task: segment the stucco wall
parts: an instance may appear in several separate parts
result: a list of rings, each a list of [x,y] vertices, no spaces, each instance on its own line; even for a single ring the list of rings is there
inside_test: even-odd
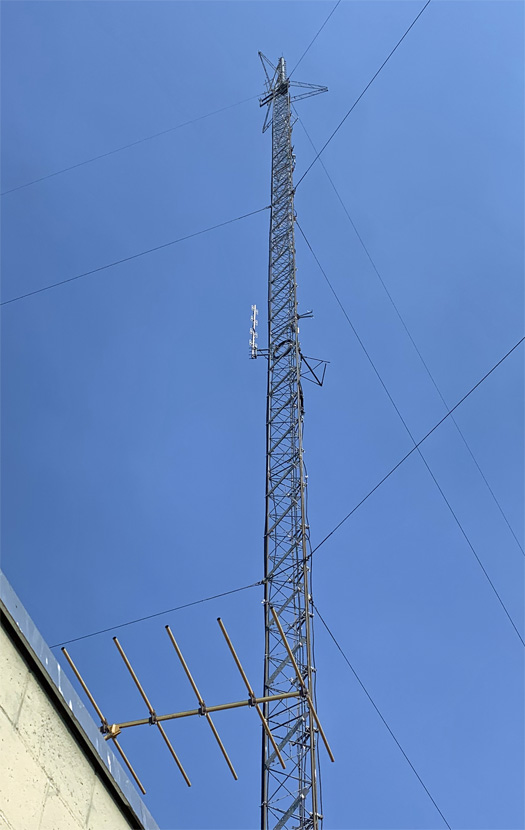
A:
[[[132,826],[119,808],[80,745],[65,724],[40,684],[4,630],[0,630],[0,830],[119,830]]]

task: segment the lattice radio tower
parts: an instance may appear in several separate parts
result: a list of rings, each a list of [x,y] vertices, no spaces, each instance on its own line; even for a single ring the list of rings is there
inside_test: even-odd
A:
[[[169,625],[165,628],[197,700],[198,708],[158,714],[116,636],[113,640],[149,713],[147,717],[114,723],[106,719],[65,647],[61,649],[101,722],[100,730],[106,741],[112,742],[142,793],[147,792],[120,744],[120,735],[134,727],[153,727],[159,731],[188,787],[192,783],[163,725],[187,717],[205,719],[235,780],[238,775],[212,720],[212,713],[248,706],[255,709],[263,725],[261,830],[320,830],[322,819],[318,773],[318,736],[323,740],[330,758],[334,759],[315,709],[315,674],[312,638],[313,612],[310,575],[309,532],[306,511],[306,476],[303,455],[303,407],[302,378],[322,385],[327,361],[308,358],[300,351],[298,319],[312,316],[312,312],[298,313],[294,237],[295,224],[291,103],[300,99],[326,91],[326,87],[289,81],[282,56],[275,67],[259,52],[266,76],[266,92],[259,102],[268,108],[262,132],[272,126],[271,210],[268,295],[268,349],[257,349],[257,308],[252,306],[251,357],[264,356],[268,360],[266,513],[264,555],[265,662],[263,695],[257,698],[221,619],[217,621],[248,693],[247,699],[208,706],[205,702]],[[300,88],[297,94],[290,95],[290,87]]]
[[[306,512],[306,477],[303,456],[303,408],[302,377],[322,384],[319,368],[324,372],[324,363],[303,357],[299,340],[299,318],[313,315],[298,313],[294,233],[295,216],[293,174],[295,163],[292,144],[292,102],[325,91],[326,87],[293,82],[287,77],[285,60],[281,56],[276,67],[259,52],[266,77],[266,91],[259,103],[267,108],[263,131],[272,127],[271,210],[270,229],[268,293],[268,349],[259,350],[256,343],[257,309],[252,306],[251,356],[263,355],[268,359],[266,510],[264,546],[265,628],[264,696],[271,697],[299,689],[304,695],[264,703],[264,714],[286,763],[285,770],[263,729],[261,830],[287,828],[318,829],[322,820],[318,774],[318,725],[306,698],[315,699],[315,673],[312,643],[313,608],[310,591],[309,531]],[[291,647],[291,655],[285,648],[275,614]],[[293,659],[304,682],[300,683]],[[297,94],[291,94],[291,87],[297,88]]]

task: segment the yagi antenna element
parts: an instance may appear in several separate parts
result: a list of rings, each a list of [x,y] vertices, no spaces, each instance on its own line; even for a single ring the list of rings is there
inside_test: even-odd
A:
[[[104,734],[106,740],[112,739],[114,745],[142,793],[146,793],[145,789],[116,738],[120,731],[116,726],[110,726],[94,699],[65,647],[62,647],[62,651],[81,686],[101,721],[101,727],[100,731]]]

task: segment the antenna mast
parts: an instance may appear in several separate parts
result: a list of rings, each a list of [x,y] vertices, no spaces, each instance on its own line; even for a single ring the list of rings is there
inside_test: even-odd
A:
[[[266,515],[264,540],[265,630],[264,695],[269,697],[293,691],[302,691],[301,697],[267,701],[264,705],[264,715],[286,763],[284,771],[267,735],[263,730],[261,830],[318,830],[322,820],[317,771],[317,725],[308,702],[315,694],[312,640],[313,609],[310,592],[309,530],[306,513],[306,477],[303,458],[303,397],[301,379],[311,368],[301,353],[299,338],[294,230],[295,218],[293,176],[295,158],[293,154],[291,108],[292,101],[326,91],[326,87],[293,82],[287,77],[285,60],[281,56],[276,67],[259,52],[266,78],[266,92],[259,102],[268,107],[262,132],[272,126],[271,208],[268,287],[268,347],[267,430]],[[286,650],[280,626],[291,648]],[[298,94],[291,96],[290,87],[298,87]],[[252,338],[252,357],[258,355]],[[316,375],[307,377],[321,383]]]
[[[112,638],[147,708],[149,716],[111,724],[102,713],[66,648],[61,649],[99,718],[104,739],[113,743],[142,793],[146,791],[117,739],[127,729],[144,726],[158,729],[187,786],[192,784],[162,724],[188,717],[201,717],[207,722],[234,779],[238,776],[210,715],[247,706],[256,710],[263,727],[261,828],[267,830],[320,830],[322,820],[317,765],[319,735],[332,762],[334,758],[316,711],[312,637],[313,611],[309,575],[309,532],[306,513],[306,476],[303,458],[303,406],[302,379],[322,385],[327,361],[304,357],[299,344],[299,319],[312,317],[311,311],[298,314],[294,233],[294,204],[291,102],[326,91],[326,87],[289,81],[284,58],[280,58],[276,68],[259,52],[266,77],[266,92],[259,102],[267,108],[263,131],[272,126],[271,212],[268,290],[268,349],[259,350],[257,344],[258,310],[253,304],[249,345],[251,358],[268,358],[266,515],[264,543],[264,576],[265,652],[263,696],[257,697],[221,619],[217,621],[248,693],[248,699],[207,706],[169,626],[165,628],[199,704],[197,709],[157,714],[119,640]],[[292,96],[289,87],[299,87],[299,92]]]

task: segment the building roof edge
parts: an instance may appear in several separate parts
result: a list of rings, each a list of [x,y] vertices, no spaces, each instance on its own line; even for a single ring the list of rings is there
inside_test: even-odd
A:
[[[21,646],[41,671],[55,695],[55,704],[63,708],[62,716],[70,720],[70,725],[91,748],[94,759],[98,760],[103,770],[105,779],[115,791],[115,796],[123,802],[122,806],[129,809],[144,830],[159,830],[158,826],[140,797],[129,777],[110,747],[104,740],[102,734],[71,683],[10,584],[4,573],[0,569],[0,606],[18,637]]]

